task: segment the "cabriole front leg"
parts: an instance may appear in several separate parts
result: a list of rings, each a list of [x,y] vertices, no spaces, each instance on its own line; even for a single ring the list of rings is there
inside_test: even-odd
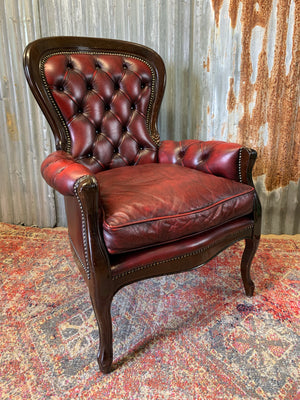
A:
[[[89,277],[87,281],[94,310],[98,325],[100,342],[99,346],[98,359],[100,370],[104,373],[110,373],[113,358],[112,337],[111,305],[113,294],[111,283],[111,271],[109,259],[103,240],[100,228],[101,224],[102,216],[99,212],[99,190],[97,182],[94,177],[83,177],[77,181],[75,193],[78,201],[81,212],[81,216],[83,236],[83,244],[85,251],[86,262],[89,268]]]
[[[99,333],[99,349],[97,358],[99,366],[100,371],[106,374],[111,372],[112,368],[113,354],[112,330],[111,309],[111,299],[106,299],[108,300],[97,301],[97,306],[92,299],[92,301],[98,325]]]
[[[255,285],[251,279],[250,270],[252,261],[258,247],[259,242],[259,238],[249,238],[245,239],[245,247],[242,258],[241,265],[241,273],[244,286],[245,290],[247,296],[252,297],[254,292]]]

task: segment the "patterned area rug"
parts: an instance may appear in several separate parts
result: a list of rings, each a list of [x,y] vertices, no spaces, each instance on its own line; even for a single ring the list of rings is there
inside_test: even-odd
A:
[[[0,399],[126,399],[189,399],[296,399],[299,361],[299,257],[300,236],[281,239],[264,237],[253,264],[252,275],[256,285],[255,295],[251,300],[244,295],[239,272],[243,243],[239,242],[206,265],[192,272],[140,282],[123,289],[115,297],[112,308],[113,320],[115,372],[105,376],[99,372],[96,360],[98,341],[96,323],[85,284],[73,262],[65,229],[42,229],[0,224],[0,298],[1,304],[0,325]]]

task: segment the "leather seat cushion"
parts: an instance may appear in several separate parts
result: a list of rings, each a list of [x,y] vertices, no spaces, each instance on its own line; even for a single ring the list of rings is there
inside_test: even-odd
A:
[[[123,167],[100,172],[96,176],[99,186],[101,203],[103,210],[103,236],[109,253],[116,254],[144,248],[174,241],[194,235],[251,213],[253,206],[254,189],[250,186],[203,172],[178,165],[152,163],[140,165]]]

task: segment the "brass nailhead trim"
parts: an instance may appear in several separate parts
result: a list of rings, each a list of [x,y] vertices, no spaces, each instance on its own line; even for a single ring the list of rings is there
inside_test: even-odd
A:
[[[205,251],[223,241],[223,239],[221,240],[215,241],[214,243],[198,250],[193,252],[187,253],[181,256],[174,257],[169,259],[156,262],[142,266],[133,269],[129,271],[127,271],[113,277],[112,276],[112,280],[116,280],[138,271],[146,269],[160,265],[166,263],[170,261],[174,261],[182,259],[199,254]],[[251,229],[253,229],[254,225],[252,225],[254,224],[250,225],[246,228],[237,232],[236,234],[232,235],[231,239],[234,239],[239,237],[241,233],[245,231],[245,232]]]
[[[90,279],[90,268],[88,254],[87,236],[85,219],[84,214],[82,203],[79,197],[78,192],[78,187],[81,182],[81,181],[85,180],[86,176],[83,176],[77,180],[74,185],[74,193],[79,205],[80,210],[81,214],[82,230],[83,237],[84,255],[86,264],[85,266],[82,262],[82,265],[87,275],[88,279]]]
[[[246,147],[243,147],[239,149],[238,165],[238,169],[239,179],[241,183],[245,183],[249,184],[248,183],[246,178],[246,182],[243,181],[242,174],[242,164],[241,166],[242,158],[242,151],[245,150],[247,151],[250,156],[251,152],[250,149]]]
[[[56,55],[56,52],[55,54],[51,54],[43,58],[41,62],[40,69],[40,70],[42,81],[46,91],[51,103],[55,110],[62,124],[66,134],[67,138],[67,152],[70,153],[71,149],[71,141],[69,132],[68,127],[57,105],[49,88],[48,84],[46,80],[45,73],[44,69],[46,61],[53,55]]]
[[[242,184],[243,183],[242,176],[241,166],[242,152],[243,148],[241,148],[239,149],[238,164],[238,170],[239,180]]]

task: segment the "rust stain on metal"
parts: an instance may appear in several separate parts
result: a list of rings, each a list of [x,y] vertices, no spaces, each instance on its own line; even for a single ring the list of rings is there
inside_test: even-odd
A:
[[[234,91],[233,84],[234,86],[234,78],[230,78],[230,88],[228,93],[227,102],[227,108],[229,112],[231,112],[235,109],[236,103],[236,97]]]
[[[206,71],[209,72],[210,72],[210,58],[208,55],[206,61],[207,62],[203,61],[203,68],[208,70]]]
[[[6,123],[7,129],[9,136],[12,141],[17,141],[18,139],[18,133],[16,121],[14,114],[9,113],[11,112],[6,112]]]
[[[255,176],[265,174],[266,189],[270,191],[276,188],[288,185],[290,181],[296,181],[300,178],[299,157],[300,152],[299,133],[299,121],[300,113],[298,103],[299,99],[300,41],[300,2],[295,0],[295,15],[291,61],[289,71],[286,71],[286,45],[288,29],[289,14],[292,0],[277,0],[276,36],[275,40],[273,65],[270,72],[268,68],[267,51],[270,19],[275,0],[262,0],[258,1],[246,0],[231,0],[229,11],[232,28],[236,27],[238,11],[241,2],[242,8],[241,20],[242,28],[242,51],[240,69],[240,87],[237,100],[233,91],[233,81],[231,77],[227,103],[228,112],[232,112],[237,102],[243,105],[243,115],[239,122],[238,139],[243,145],[256,148],[258,152],[258,160],[255,167]],[[257,77],[255,83],[251,83],[252,67],[250,49],[252,30],[256,25],[265,28],[262,49],[259,55],[257,69]],[[221,2],[213,2],[215,13],[219,15]],[[262,136],[262,129],[267,129],[267,144]],[[255,103],[251,112],[250,105],[255,99]]]
[[[230,0],[229,11],[229,17],[230,17],[232,29],[236,27],[237,19],[238,9],[240,1],[241,0]]]
[[[223,2],[223,0],[212,0],[212,5],[214,10],[215,16],[215,21],[217,26],[219,26],[219,20],[220,10],[222,6]]]

